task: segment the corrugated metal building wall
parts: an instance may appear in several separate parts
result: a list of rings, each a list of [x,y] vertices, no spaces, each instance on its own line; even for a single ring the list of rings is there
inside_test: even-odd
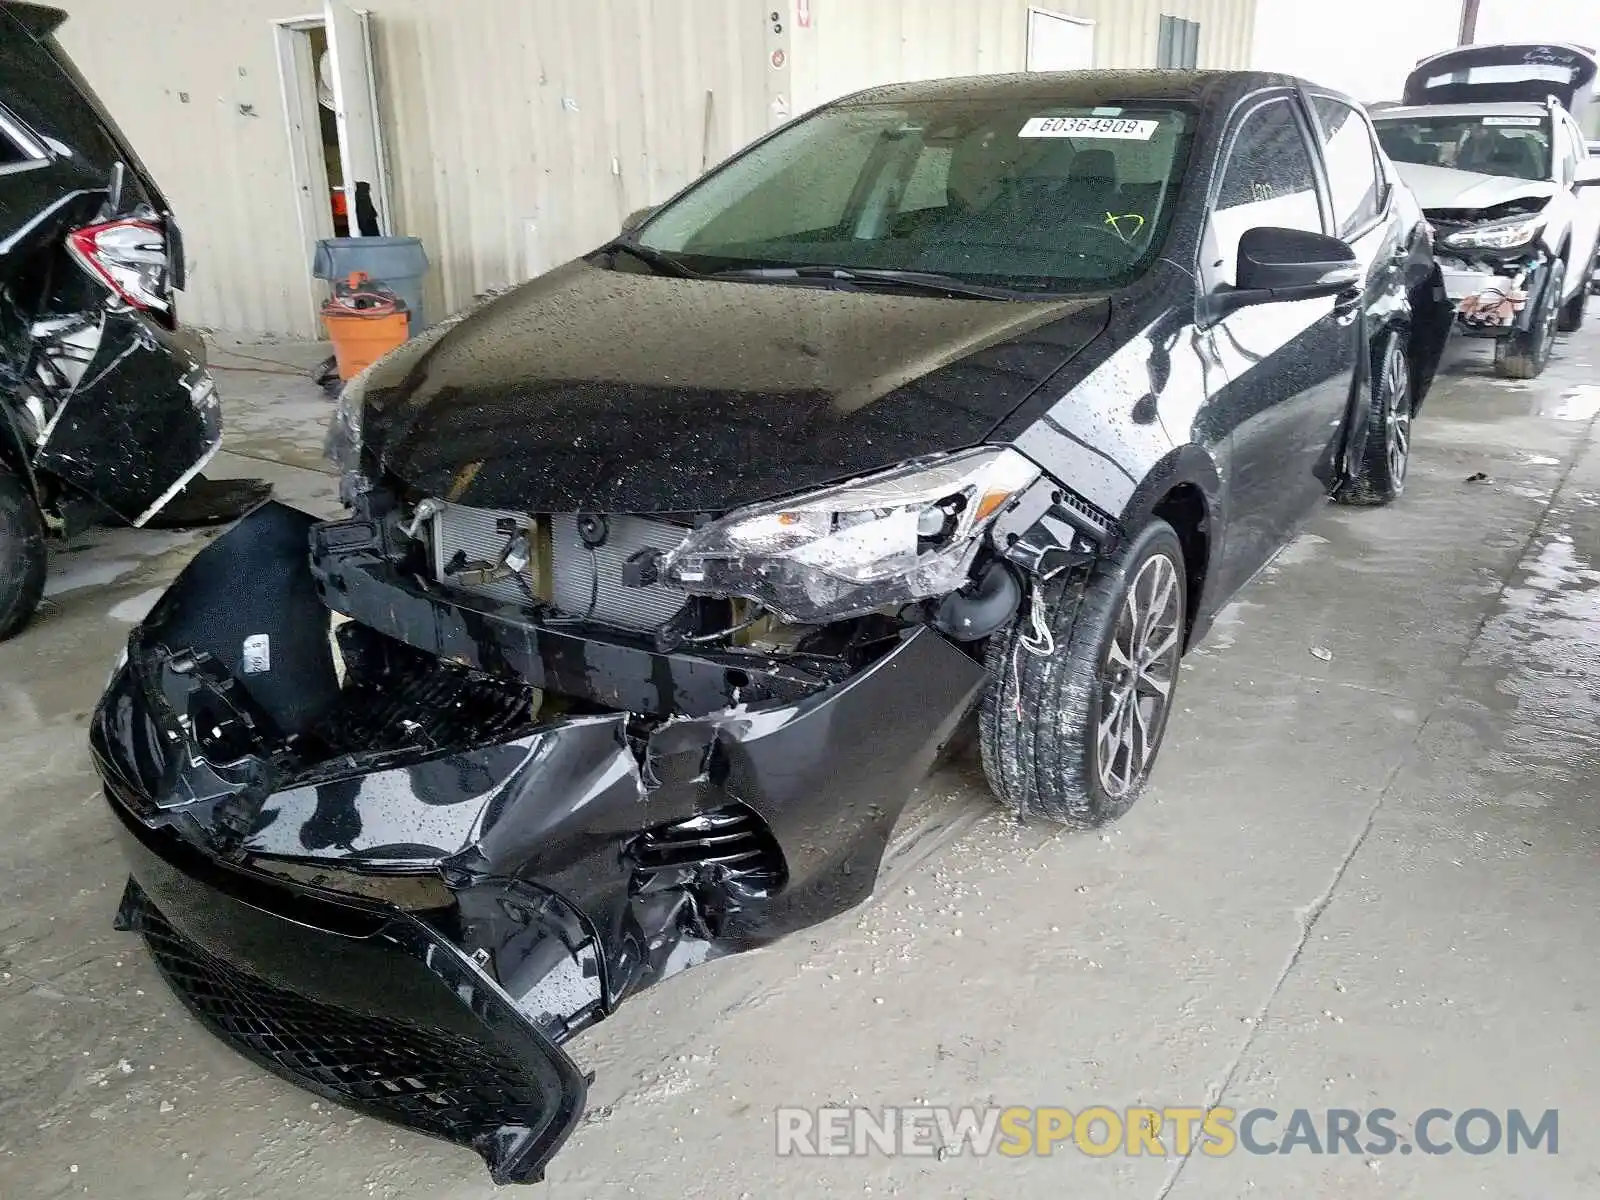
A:
[[[1028,0],[364,0],[374,17],[380,117],[388,153],[396,232],[422,237],[435,264],[426,296],[431,314],[454,311],[481,291],[535,275],[613,234],[628,211],[660,200],[767,128],[777,117],[872,83],[919,77],[1023,69]],[[296,202],[272,21],[315,13],[318,0],[56,0],[72,14],[60,37],[139,149],[175,205],[195,270],[180,311],[187,322],[231,331],[316,336],[314,284]],[[1249,60],[1256,0],[1059,0],[1034,6],[1096,20],[1095,65],[1154,65],[1161,13],[1200,21],[1200,65],[1245,66]],[[775,42],[771,12],[786,29]],[[781,45],[781,72],[770,65]]]
[[[1095,67],[1156,67],[1160,17],[1166,14],[1201,23],[1198,67],[1243,68],[1250,66],[1257,0],[813,0],[798,9],[794,36],[795,99],[801,110],[873,84],[958,74],[998,73],[1025,70],[1029,8],[1095,21]]]

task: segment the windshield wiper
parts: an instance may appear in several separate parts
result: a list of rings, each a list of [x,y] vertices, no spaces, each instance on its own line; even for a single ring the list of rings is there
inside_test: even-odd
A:
[[[1016,291],[972,283],[939,273],[905,270],[849,267],[824,264],[804,264],[795,266],[734,268],[715,272],[711,278],[785,281],[815,279],[874,284],[907,289],[933,295],[990,300],[1014,300],[1020,298]]]
[[[704,278],[671,256],[634,242],[618,239],[600,248],[599,252],[614,256],[620,253],[624,253],[645,263],[661,274],[684,278]]]

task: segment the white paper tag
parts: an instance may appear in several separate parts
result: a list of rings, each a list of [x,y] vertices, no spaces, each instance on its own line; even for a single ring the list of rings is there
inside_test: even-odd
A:
[[[1017,135],[1023,138],[1071,138],[1128,140],[1149,141],[1160,124],[1159,120],[1084,116],[1058,116],[1054,117],[1036,117],[1028,120]]]
[[[1481,124],[1485,126],[1539,127],[1542,123],[1542,118],[1529,116],[1486,116],[1481,119]]]
[[[249,636],[244,640],[242,670],[244,674],[260,674],[269,673],[271,669],[270,646],[270,636],[263,634]]]

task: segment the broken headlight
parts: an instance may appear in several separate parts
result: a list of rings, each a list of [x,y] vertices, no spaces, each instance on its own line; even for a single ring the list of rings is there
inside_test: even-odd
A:
[[[1534,216],[1490,222],[1450,234],[1443,240],[1447,246],[1463,249],[1507,250],[1517,248],[1533,241],[1540,233],[1545,222],[1543,213]]]
[[[983,532],[1006,503],[1040,475],[1039,467],[1011,448],[992,448],[964,452],[899,468],[798,497],[742,509],[697,530],[663,558],[659,570],[664,580],[693,594],[752,599],[795,623],[820,623],[954,591],[965,582]]]
[[[480,306],[475,305],[414,335],[370,364],[343,386],[324,442],[324,454],[341,472],[341,496],[348,502],[353,497],[371,489],[362,469],[362,425],[367,398],[375,383],[380,394],[403,384],[412,373],[420,369],[429,351],[466,316]]]

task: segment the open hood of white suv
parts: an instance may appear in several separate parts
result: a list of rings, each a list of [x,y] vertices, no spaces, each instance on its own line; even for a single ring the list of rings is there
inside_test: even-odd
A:
[[[1411,189],[1424,211],[1442,209],[1489,209],[1508,202],[1524,199],[1548,200],[1558,189],[1553,181],[1528,180],[1421,164],[1397,162],[1395,166],[1402,179]]]

